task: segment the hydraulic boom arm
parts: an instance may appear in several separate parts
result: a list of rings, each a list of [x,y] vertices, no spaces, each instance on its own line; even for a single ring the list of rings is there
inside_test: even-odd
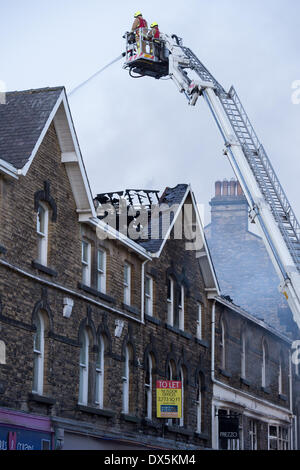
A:
[[[260,142],[240,101],[234,88],[227,93],[189,48],[183,46],[181,39],[175,36],[162,35],[169,61],[169,75],[181,93],[185,94],[190,105],[194,106],[201,95],[207,103],[225,143],[224,153],[228,157],[235,174],[242,187],[250,208],[249,216],[260,228],[262,237],[280,280],[279,289],[285,296],[293,314],[294,320],[300,329],[300,226],[272,166],[263,146]]]

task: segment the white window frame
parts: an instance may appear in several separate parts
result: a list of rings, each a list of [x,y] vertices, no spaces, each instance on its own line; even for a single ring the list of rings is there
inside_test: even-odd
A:
[[[278,378],[278,394],[281,395],[283,394],[283,379],[282,362],[282,358],[280,357],[279,361]]]
[[[125,263],[124,266],[123,286],[124,290],[124,304],[131,306],[131,266],[129,263]]]
[[[82,331],[81,340],[82,343],[80,351],[80,359],[79,364],[80,368],[79,389],[79,404],[86,405],[88,404],[88,387],[89,365],[89,336],[86,329]]]
[[[221,339],[220,343],[221,351],[221,367],[224,371],[226,368],[226,350],[225,331],[225,327],[224,322],[225,321],[221,320]]]
[[[264,341],[262,344],[262,357],[261,374],[261,385],[264,389],[266,386],[266,346]]]
[[[179,329],[183,331],[184,331],[184,327],[185,309],[185,289],[183,285],[181,285],[180,288],[180,302],[178,306],[178,312],[179,316],[178,320],[179,324]]]
[[[149,316],[153,316],[153,278],[147,275],[145,281],[145,313]],[[147,281],[149,284],[149,292],[147,289]]]
[[[122,409],[124,414],[129,414],[129,410],[130,390],[130,353],[129,348],[130,347],[126,346],[125,353],[125,360],[124,364],[122,381],[123,381],[123,397]]]
[[[197,420],[197,427],[196,431],[199,435],[202,431],[202,386],[202,382],[200,374],[198,377],[198,384],[197,397],[196,404],[197,408],[196,412]]]
[[[197,330],[196,337],[200,340],[204,339],[203,338],[202,327],[202,304],[200,303],[198,303],[198,308],[197,325]]]
[[[97,253],[97,290],[105,294],[106,292],[106,251],[100,248],[98,248]],[[102,266],[100,265],[99,260],[99,255],[101,252],[102,256]]]
[[[90,287],[91,283],[91,243],[86,240],[82,240],[81,248],[81,252],[82,272],[82,283],[85,285]],[[87,259],[84,258],[84,246],[88,247],[86,252],[87,254]]]
[[[45,203],[39,202],[37,214],[36,225],[36,229],[38,237],[38,262],[46,267],[48,264],[48,239],[49,217],[49,210]],[[42,224],[40,222],[40,210],[42,210],[43,218]],[[43,231],[42,232],[41,225],[44,225]]]
[[[102,335],[100,335],[98,344],[99,348],[97,360],[96,365],[96,393],[95,402],[97,406],[101,409],[103,409],[104,405],[104,392],[105,370],[104,358],[105,350],[105,343],[104,339]]]
[[[184,423],[185,417],[184,415],[185,411],[184,405],[185,395],[185,374],[182,367],[180,369],[181,393],[181,416],[179,419],[179,425],[180,427],[184,427]]]
[[[277,425],[279,424],[269,424],[268,431],[268,450],[289,450],[290,444],[290,432],[288,427]],[[270,431],[271,426],[272,427],[276,428],[276,436],[271,436]],[[276,442],[276,449],[272,449],[271,446],[271,442],[277,441]],[[283,432],[285,431],[286,433],[286,438],[283,437]]]
[[[146,415],[147,419],[152,420],[152,411],[153,405],[152,401],[153,385],[153,375],[152,377],[153,371],[153,363],[152,358],[150,353],[148,356],[148,367],[149,383],[145,382],[145,386],[147,399],[147,406]]]
[[[256,421],[251,419],[250,421],[249,419],[249,428],[250,446],[250,450],[257,450],[257,423]]]
[[[37,329],[34,335],[34,345],[33,349],[34,355],[34,365],[33,388],[33,392],[43,396],[44,382],[44,362],[45,346],[44,342],[45,324],[43,316],[39,311],[37,317],[38,324],[35,325]],[[39,346],[37,343],[37,337],[39,337]]]
[[[245,379],[246,377],[246,337],[244,332],[242,335],[242,342],[241,359],[241,377]]]
[[[168,279],[168,285],[167,289],[169,290],[169,282],[170,284],[170,294],[167,299],[168,313],[168,324],[172,326],[173,326],[174,322],[174,281],[170,276]]]

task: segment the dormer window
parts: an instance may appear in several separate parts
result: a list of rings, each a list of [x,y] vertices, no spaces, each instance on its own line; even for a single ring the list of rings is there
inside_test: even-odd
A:
[[[40,202],[38,207],[36,228],[38,237],[38,260],[41,265],[47,266],[48,248],[48,232],[49,214],[49,210],[45,204]]]

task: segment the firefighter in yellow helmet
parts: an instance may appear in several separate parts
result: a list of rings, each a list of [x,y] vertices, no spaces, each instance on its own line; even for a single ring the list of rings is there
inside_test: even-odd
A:
[[[150,53],[153,54],[153,48],[154,50],[154,55],[158,57],[159,59],[160,55],[161,46],[160,39],[160,33],[159,29],[158,24],[157,22],[153,22],[150,26],[151,29],[149,34],[149,38],[151,42],[150,45]],[[153,47],[154,44],[154,49]]]
[[[141,12],[137,11],[134,15],[134,20],[131,31],[135,33],[138,53],[140,52],[140,44],[142,41],[142,52],[145,53],[146,51],[146,41],[145,43],[146,37],[146,33],[148,26],[147,22],[143,17]],[[142,37],[140,37],[140,30],[142,33]]]

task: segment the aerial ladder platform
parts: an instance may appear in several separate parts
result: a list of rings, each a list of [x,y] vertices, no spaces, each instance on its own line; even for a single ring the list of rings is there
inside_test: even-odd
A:
[[[280,280],[279,289],[284,295],[293,314],[294,320],[300,330],[300,225],[276,174],[268,156],[254,129],[233,85],[227,93],[219,83],[191,50],[183,45],[182,39],[175,35],[161,34],[160,41],[156,45],[156,49],[147,38],[146,30],[139,32],[145,43],[143,49],[137,50],[132,39],[132,33],[125,33],[126,43],[125,62],[123,68],[128,69],[131,76],[149,76],[157,79],[168,77],[173,81],[181,93],[185,95],[189,105],[195,106],[200,96],[204,97],[224,141],[224,153],[228,158],[235,174],[242,188],[249,206],[249,217],[259,228],[266,247]]]

